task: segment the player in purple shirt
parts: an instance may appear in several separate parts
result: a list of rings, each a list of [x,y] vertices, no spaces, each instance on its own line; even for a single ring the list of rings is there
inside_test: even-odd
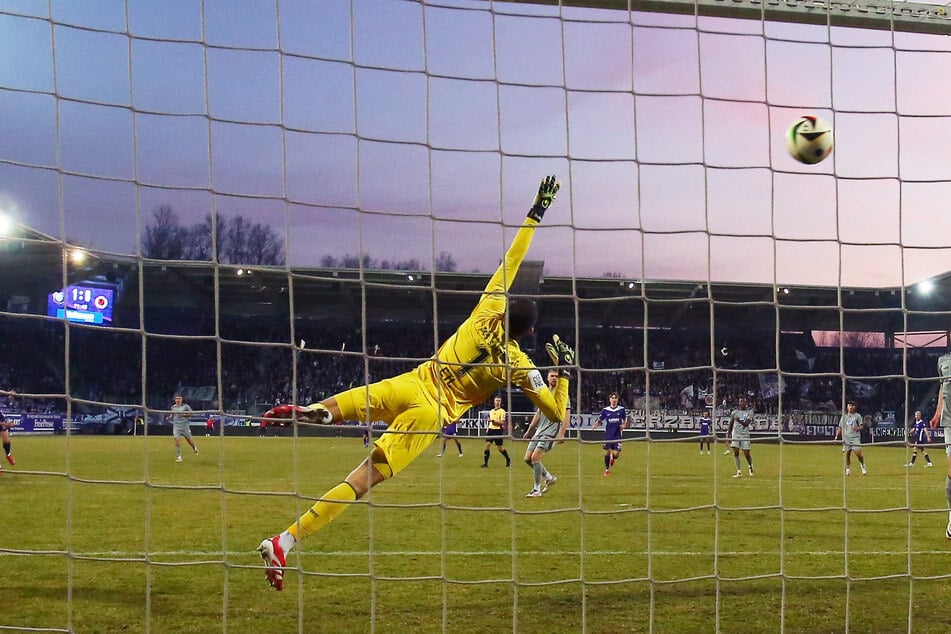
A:
[[[704,452],[704,444],[706,443],[707,454],[711,454],[711,445],[713,436],[712,429],[712,421],[708,413],[702,413],[699,418],[700,451],[701,456]]]
[[[464,455],[463,449],[459,440],[458,441],[457,423],[454,422],[442,428],[443,443],[442,441],[442,450],[437,454],[437,458],[443,456],[446,451],[448,440],[452,439],[455,443],[458,453],[458,457],[463,457]]]
[[[927,467],[932,467],[933,465],[926,446],[932,439],[927,423],[923,420],[921,410],[915,412],[914,417],[914,424],[910,431],[910,440],[913,446],[913,454],[910,462],[904,466],[909,467],[914,466],[919,450],[923,453],[925,458]]]
[[[626,409],[618,405],[619,395],[615,392],[609,395],[609,406],[602,409],[598,419],[594,423],[593,430],[604,424],[604,442],[603,447],[605,451],[604,457],[605,476],[610,476],[610,470],[619,456],[622,448],[622,430],[627,428],[628,424]]]

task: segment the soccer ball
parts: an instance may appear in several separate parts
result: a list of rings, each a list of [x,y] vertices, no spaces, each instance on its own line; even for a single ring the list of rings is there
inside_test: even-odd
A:
[[[830,154],[833,148],[833,130],[830,124],[818,116],[806,115],[797,119],[789,128],[786,134],[786,145],[791,156],[802,163],[813,164],[820,162]]]

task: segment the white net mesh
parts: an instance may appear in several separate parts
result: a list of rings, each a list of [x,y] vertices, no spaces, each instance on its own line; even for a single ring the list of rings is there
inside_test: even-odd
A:
[[[949,169],[948,18],[942,5],[740,1],[557,3],[369,1],[147,2],[0,2],[0,306],[0,406],[14,426],[0,514],[4,599],[0,630],[83,631],[316,631],[657,631],[938,631],[951,620],[942,592],[951,578],[941,531],[947,509],[941,429],[913,453],[905,435],[917,409],[930,421],[937,394],[935,362],[949,344]],[[504,393],[512,427],[501,448],[485,441],[482,406],[459,421],[460,446],[440,443],[293,552],[284,594],[267,594],[255,545],[293,521],[367,455],[359,426],[261,428],[261,413],[277,402],[305,403],[415,367],[466,317],[518,228],[541,175],[557,173],[564,186],[538,233],[511,293],[539,300],[540,329],[524,346],[544,366],[543,343],[557,332],[579,352],[569,438],[543,459],[558,483],[539,500],[522,498],[534,482],[522,459],[532,404],[516,390]],[[835,125],[833,156],[814,166],[794,162],[783,143],[790,122],[811,112]],[[853,451],[849,477],[833,435],[847,399],[870,423],[862,436],[870,474]],[[615,391],[631,422],[615,462],[594,423]],[[750,461],[721,442],[741,397],[755,410]],[[197,456],[183,440],[178,465],[168,420],[176,391],[192,406]],[[711,417],[712,447],[698,440],[702,416]]]

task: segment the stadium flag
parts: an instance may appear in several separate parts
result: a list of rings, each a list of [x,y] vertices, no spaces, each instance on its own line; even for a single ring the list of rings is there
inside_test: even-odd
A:
[[[694,407],[695,389],[692,384],[683,388],[680,393],[681,406],[687,409],[691,409]]]
[[[785,383],[782,377],[775,373],[760,373],[757,375],[759,382],[761,398],[768,399],[778,397],[780,393],[785,393]]]
[[[847,384],[850,395],[857,398],[868,398],[874,396],[876,392],[876,386],[871,384],[856,380],[848,380]]]
[[[795,352],[797,359],[801,360],[806,362],[809,372],[813,370],[815,366],[816,358],[815,356],[810,357],[800,350],[796,349]]]

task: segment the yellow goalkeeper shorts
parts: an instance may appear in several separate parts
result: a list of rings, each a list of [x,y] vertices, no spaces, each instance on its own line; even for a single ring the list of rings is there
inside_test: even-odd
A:
[[[439,405],[429,392],[425,379],[417,370],[368,385],[348,390],[335,397],[343,419],[348,421],[371,422],[382,421],[388,424],[387,429],[374,443],[383,453],[394,474],[402,470],[418,456],[438,437],[443,425]]]

